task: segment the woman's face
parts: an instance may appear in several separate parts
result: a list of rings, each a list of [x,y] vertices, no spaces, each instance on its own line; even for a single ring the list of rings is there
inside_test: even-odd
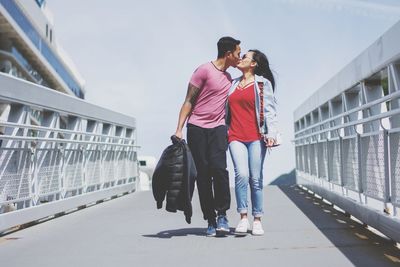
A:
[[[256,63],[253,59],[254,52],[246,52],[248,53],[244,54],[242,58],[239,62],[237,66],[238,69],[242,71],[254,68],[256,67]]]

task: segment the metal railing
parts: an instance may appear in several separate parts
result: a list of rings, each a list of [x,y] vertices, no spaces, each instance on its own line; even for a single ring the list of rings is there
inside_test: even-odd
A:
[[[74,97],[5,75],[0,73],[0,152],[0,232],[11,227],[63,212],[117,195],[137,190],[138,168],[135,119],[91,104]]]
[[[400,221],[399,217],[400,199],[400,49],[397,44],[400,39],[400,23],[399,22],[334,77],[295,111],[295,150],[297,183],[322,196],[365,223],[374,227],[398,242],[400,241]]]

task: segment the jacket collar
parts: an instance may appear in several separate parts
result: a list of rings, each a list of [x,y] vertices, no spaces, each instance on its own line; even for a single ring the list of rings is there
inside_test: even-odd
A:
[[[257,82],[261,82],[265,83],[266,79],[267,78],[262,77],[264,76],[255,75],[255,81]]]

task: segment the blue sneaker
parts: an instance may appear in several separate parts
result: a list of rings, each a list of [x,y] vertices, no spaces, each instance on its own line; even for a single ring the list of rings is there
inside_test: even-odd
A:
[[[217,236],[216,235],[216,229],[215,224],[211,223],[208,223],[208,227],[206,232],[206,236],[211,237]]]
[[[219,235],[224,235],[229,233],[230,231],[229,225],[228,224],[228,220],[226,216],[224,215],[219,215],[217,219],[217,226],[216,230]]]

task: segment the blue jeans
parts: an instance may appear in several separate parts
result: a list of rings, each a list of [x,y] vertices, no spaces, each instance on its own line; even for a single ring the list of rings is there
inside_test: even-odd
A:
[[[252,215],[255,217],[261,217],[263,213],[263,163],[265,158],[266,150],[265,144],[259,140],[250,142],[233,141],[228,145],[234,166],[235,172],[235,189],[237,205],[237,211],[242,214],[247,213],[248,211],[247,190],[249,182],[250,184],[251,197],[252,207]]]

